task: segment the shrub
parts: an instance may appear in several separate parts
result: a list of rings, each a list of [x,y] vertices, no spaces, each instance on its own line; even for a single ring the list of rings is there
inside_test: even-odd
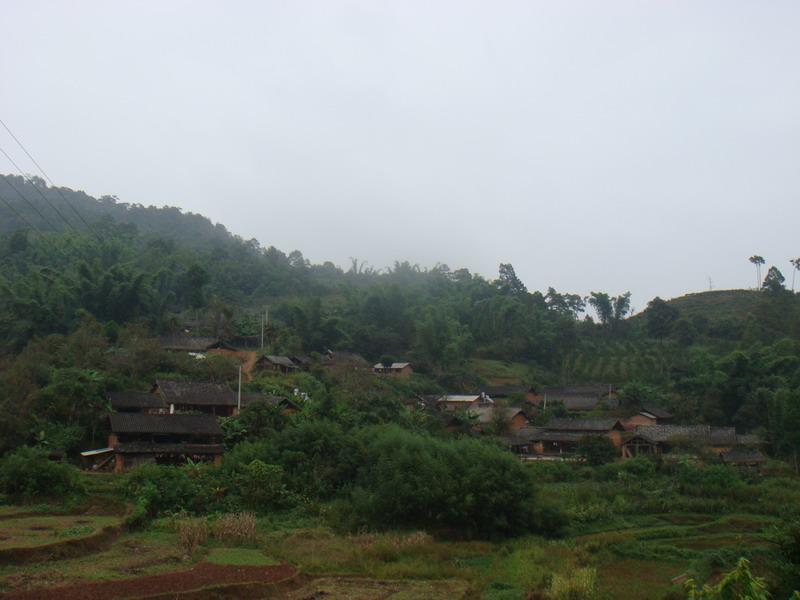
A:
[[[136,502],[138,510],[145,513],[143,517],[155,517],[159,515],[183,511],[194,512],[197,506],[203,506],[203,487],[198,480],[191,477],[188,469],[179,467],[146,464],[138,467],[128,474],[125,488],[130,497]]]
[[[550,595],[553,600],[593,600],[596,596],[597,578],[595,569],[590,568],[578,569],[568,575],[554,574],[550,586]]]
[[[237,513],[230,513],[222,515],[212,524],[211,531],[214,538],[222,542],[235,544],[246,543],[253,543],[257,541],[257,526],[255,513],[250,512],[241,512]]]
[[[538,508],[529,472],[510,454],[492,445],[473,439],[443,440],[409,432],[394,426],[381,426],[362,430],[361,437],[364,448],[364,461],[347,504],[339,503],[339,513],[350,526],[364,525],[384,528],[399,527],[430,528],[449,533],[456,532],[460,535],[488,537],[518,534],[535,530],[544,521],[537,518]],[[550,516],[558,512],[551,507]]]
[[[178,522],[177,527],[180,547],[185,553],[189,557],[193,556],[199,546],[203,545],[207,541],[208,535],[208,525],[205,519],[187,519]]]
[[[287,489],[283,482],[283,470],[281,466],[272,464],[266,464],[258,458],[241,467],[234,475],[233,479],[239,492],[243,506],[261,512],[274,508],[291,505],[294,497]]]
[[[596,466],[611,462],[618,456],[618,452],[611,440],[604,436],[586,436],[578,443],[578,454],[590,465]]]
[[[64,463],[49,460],[43,451],[28,447],[22,447],[5,456],[0,462],[0,492],[15,501],[29,502],[38,498],[52,498],[67,499],[84,493],[77,469]]]

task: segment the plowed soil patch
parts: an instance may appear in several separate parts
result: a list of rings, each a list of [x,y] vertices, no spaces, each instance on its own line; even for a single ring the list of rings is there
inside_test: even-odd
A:
[[[201,563],[193,568],[185,571],[136,578],[95,582],[9,593],[2,596],[3,600],[115,600],[139,598],[163,594],[187,592],[207,587],[246,583],[270,583],[280,581],[292,576],[297,572],[294,566],[288,565],[257,567],[246,567]]]

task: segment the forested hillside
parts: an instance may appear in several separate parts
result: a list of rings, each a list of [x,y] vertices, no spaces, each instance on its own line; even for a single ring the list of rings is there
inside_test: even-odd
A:
[[[497,563],[451,563],[427,558],[407,572],[429,577],[466,577],[489,598],[521,598],[534,589],[550,598],[595,596],[558,595],[559,585],[629,591],[628,559],[658,570],[661,592],[670,591],[671,579],[685,567],[708,578],[735,567],[741,555],[754,560],[780,598],[796,586],[796,474],[800,461],[800,297],[785,287],[780,271],[770,268],[762,289],[694,294],[670,301],[654,298],[643,313],[630,316],[630,292],[597,290],[586,296],[554,290],[528,290],[510,264],[501,264],[494,280],[442,264],[427,270],[402,261],[380,272],[354,261],[347,270],[238,238],[203,217],[173,209],[133,206],[7,176],[0,225],[0,411],[0,502],[96,502],[82,480],[96,486],[98,472],[79,476],[74,466],[85,449],[109,452],[110,393],[148,392],[155,381],[227,383],[232,398],[241,357],[228,350],[199,357],[166,350],[159,337],[189,332],[245,347],[251,365],[259,355],[309,357],[309,368],[284,372],[267,369],[244,375],[243,393],[293,401],[296,414],[260,401],[218,419],[220,465],[187,459],[180,465],[144,464],[108,482],[110,494],[127,506],[126,528],[158,528],[164,517],[177,518],[179,532],[222,519],[251,523],[250,545],[257,538],[254,513],[279,529],[329,526],[343,532],[422,529],[442,539],[577,536],[575,547],[537,537],[495,548]],[[669,412],[678,425],[735,426],[735,434],[756,433],[771,461],[766,479],[746,477],[727,465],[709,464],[700,448],[695,458],[655,461],[640,457],[608,465],[619,453],[605,438],[580,438],[580,459],[532,464],[516,459],[507,446],[508,424],[493,420],[477,428],[476,415],[417,408],[424,399],[512,384],[524,390],[580,384],[619,388],[619,403],[587,414],[624,420],[653,405]],[[406,378],[376,376],[370,369],[324,363],[328,350],[360,354],[371,362],[412,361],[414,373]],[[535,426],[570,415],[564,405],[543,405],[529,414]],[[295,563],[297,543],[269,544]],[[425,534],[411,534],[411,547],[438,548]],[[558,563],[543,562],[544,548],[557,548]],[[339,551],[324,553],[323,572]],[[629,531],[609,542],[607,530]],[[167,418],[203,417],[190,411]],[[652,598],[649,588],[629,597]],[[495,406],[502,416],[506,399]]]
[[[409,359],[435,385],[469,390],[487,379],[466,366],[471,357],[521,363],[524,384],[606,382],[623,385],[637,382],[670,402],[685,418],[737,425],[748,430],[768,427],[772,406],[798,394],[798,341],[800,337],[800,302],[770,270],[763,291],[711,292],[691,295],[666,303],[656,298],[641,315],[628,319],[629,293],[594,292],[587,298],[554,290],[529,291],[509,264],[501,264],[495,280],[443,265],[428,270],[403,262],[381,272],[354,262],[346,272],[330,263],[311,265],[298,250],[288,253],[238,238],[200,216],[171,209],[126,205],[107,197],[98,200],[68,189],[54,190],[40,181],[7,176],[0,185],[12,207],[37,227],[35,232],[4,205],[0,246],[0,342],[7,366],[26,348],[41,348],[50,335],[68,336],[90,320],[99,323],[112,347],[132,328],[154,337],[190,327],[193,332],[227,339],[259,335],[262,310],[268,304],[267,349],[279,353],[309,353],[335,349],[357,352],[374,361],[382,358]],[[29,392],[5,372],[6,398],[23,399]],[[58,211],[68,218],[73,208],[85,218],[92,230],[78,222],[58,228]],[[46,386],[53,373],[44,368],[31,389]]]

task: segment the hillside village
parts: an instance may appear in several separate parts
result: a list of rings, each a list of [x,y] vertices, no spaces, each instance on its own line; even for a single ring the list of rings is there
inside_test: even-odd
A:
[[[494,437],[522,460],[556,460],[575,461],[598,460],[592,453],[606,452],[599,460],[625,459],[694,453],[713,461],[757,472],[766,459],[762,451],[765,442],[757,435],[737,433],[735,428],[698,424],[679,424],[665,407],[647,405],[632,412],[621,407],[616,385],[588,385],[567,386],[488,385],[473,393],[414,395],[404,401],[406,408],[440,420],[447,430]],[[241,390],[241,378],[236,391],[226,384],[156,380],[149,391],[108,392],[107,398],[110,405],[108,447],[80,452],[84,469],[122,472],[148,462],[167,465],[206,462],[220,465],[224,451],[223,432],[217,419],[238,416],[244,408],[258,404],[277,408],[285,415],[299,413],[309,396],[296,388],[291,398]],[[281,375],[308,370],[313,366],[369,372],[378,377],[409,378],[414,373],[411,362],[376,363],[372,366],[357,353],[328,351],[315,362],[310,356],[283,356],[264,354],[250,363],[246,375],[263,370]],[[186,353],[199,361],[209,353],[236,354],[237,348],[221,340],[183,335],[159,338],[164,351]]]
[[[495,600],[630,598],[636,600],[684,598],[704,587],[749,580],[782,600],[800,587],[795,541],[800,510],[800,297],[774,264],[756,289],[702,291],[671,300],[653,299],[634,313],[630,293],[530,291],[507,262],[493,279],[442,264],[428,269],[400,262],[381,272],[354,260],[348,270],[232,236],[198,215],[121,204],[7,175],[0,181],[58,204],[70,201],[98,220],[99,239],[70,231],[26,232],[14,218],[0,220],[0,407],[0,589],[11,600],[108,598],[135,598],[143,588],[166,594],[245,594],[297,598],[483,598]]]

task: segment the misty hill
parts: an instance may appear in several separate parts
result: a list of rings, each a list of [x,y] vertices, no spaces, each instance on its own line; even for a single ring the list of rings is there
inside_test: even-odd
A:
[[[213,223],[202,215],[183,211],[176,207],[159,207],[125,203],[112,196],[95,198],[83,192],[63,187],[51,187],[40,177],[31,177],[29,181],[18,175],[0,175],[0,197],[12,205],[12,210],[4,203],[0,203],[0,233],[9,233],[17,230],[31,228],[18,214],[22,215],[42,232],[66,232],[74,229],[84,233],[87,229],[72,207],[91,225],[101,227],[110,220],[116,223],[135,225],[139,232],[176,240],[190,247],[197,247],[213,241],[225,241],[235,237],[222,225]]]

